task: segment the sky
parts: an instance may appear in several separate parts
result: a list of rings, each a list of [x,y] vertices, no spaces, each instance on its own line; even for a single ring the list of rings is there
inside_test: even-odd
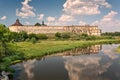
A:
[[[55,25],[59,26],[68,25],[97,25],[101,30],[102,28],[102,32],[111,32],[120,31],[120,0],[0,0],[0,23],[4,24],[7,26],[9,26],[13,24],[17,18],[19,19],[22,24],[27,25],[33,25],[38,22],[40,23],[43,21],[48,25]]]

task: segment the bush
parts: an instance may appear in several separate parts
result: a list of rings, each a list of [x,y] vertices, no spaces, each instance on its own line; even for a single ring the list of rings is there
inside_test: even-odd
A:
[[[30,41],[34,44],[37,42],[36,38],[32,37]]]
[[[70,35],[66,33],[64,33],[63,35],[62,33],[62,38],[65,39],[69,39],[70,37]]]
[[[30,39],[34,38],[37,39],[37,38],[36,34],[32,33],[28,35],[29,40]]]
[[[23,41],[28,38],[28,36],[26,32],[25,31],[21,31],[19,34],[21,41]]]
[[[57,32],[55,35],[55,37],[60,39],[61,37],[61,33]]]
[[[37,39],[41,40],[45,40],[48,39],[47,35],[43,34],[37,34]]]

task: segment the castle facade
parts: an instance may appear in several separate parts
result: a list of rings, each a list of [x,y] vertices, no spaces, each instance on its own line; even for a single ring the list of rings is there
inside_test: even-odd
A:
[[[46,34],[53,33],[53,34],[58,32],[61,33],[67,32],[71,32],[79,34],[86,33],[84,34],[99,36],[101,35],[101,30],[97,27],[99,26],[91,26],[87,25],[83,26],[45,26],[47,25],[35,26],[23,25],[19,22],[18,18],[15,23],[13,25],[9,26],[10,31],[15,32],[19,32],[24,31],[28,33],[28,34],[33,33],[37,34],[41,33]]]

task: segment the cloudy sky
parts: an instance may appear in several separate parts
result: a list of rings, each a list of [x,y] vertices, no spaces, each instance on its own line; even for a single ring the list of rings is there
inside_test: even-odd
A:
[[[19,18],[22,24],[28,25],[32,25],[36,23],[37,22],[41,23],[43,19],[47,25],[89,25],[98,25],[100,29],[102,29],[103,32],[120,31],[120,0],[0,0],[0,23],[2,23],[8,26],[14,23],[17,17],[18,18]]]

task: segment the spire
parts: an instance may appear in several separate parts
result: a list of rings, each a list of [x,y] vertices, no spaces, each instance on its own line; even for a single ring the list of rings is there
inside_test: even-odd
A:
[[[17,17],[16,22],[11,26],[23,26],[20,22],[18,18]]]
[[[42,25],[45,25],[44,22],[45,21],[42,21]]]
[[[42,22],[42,26],[47,26],[44,22],[43,20]]]

